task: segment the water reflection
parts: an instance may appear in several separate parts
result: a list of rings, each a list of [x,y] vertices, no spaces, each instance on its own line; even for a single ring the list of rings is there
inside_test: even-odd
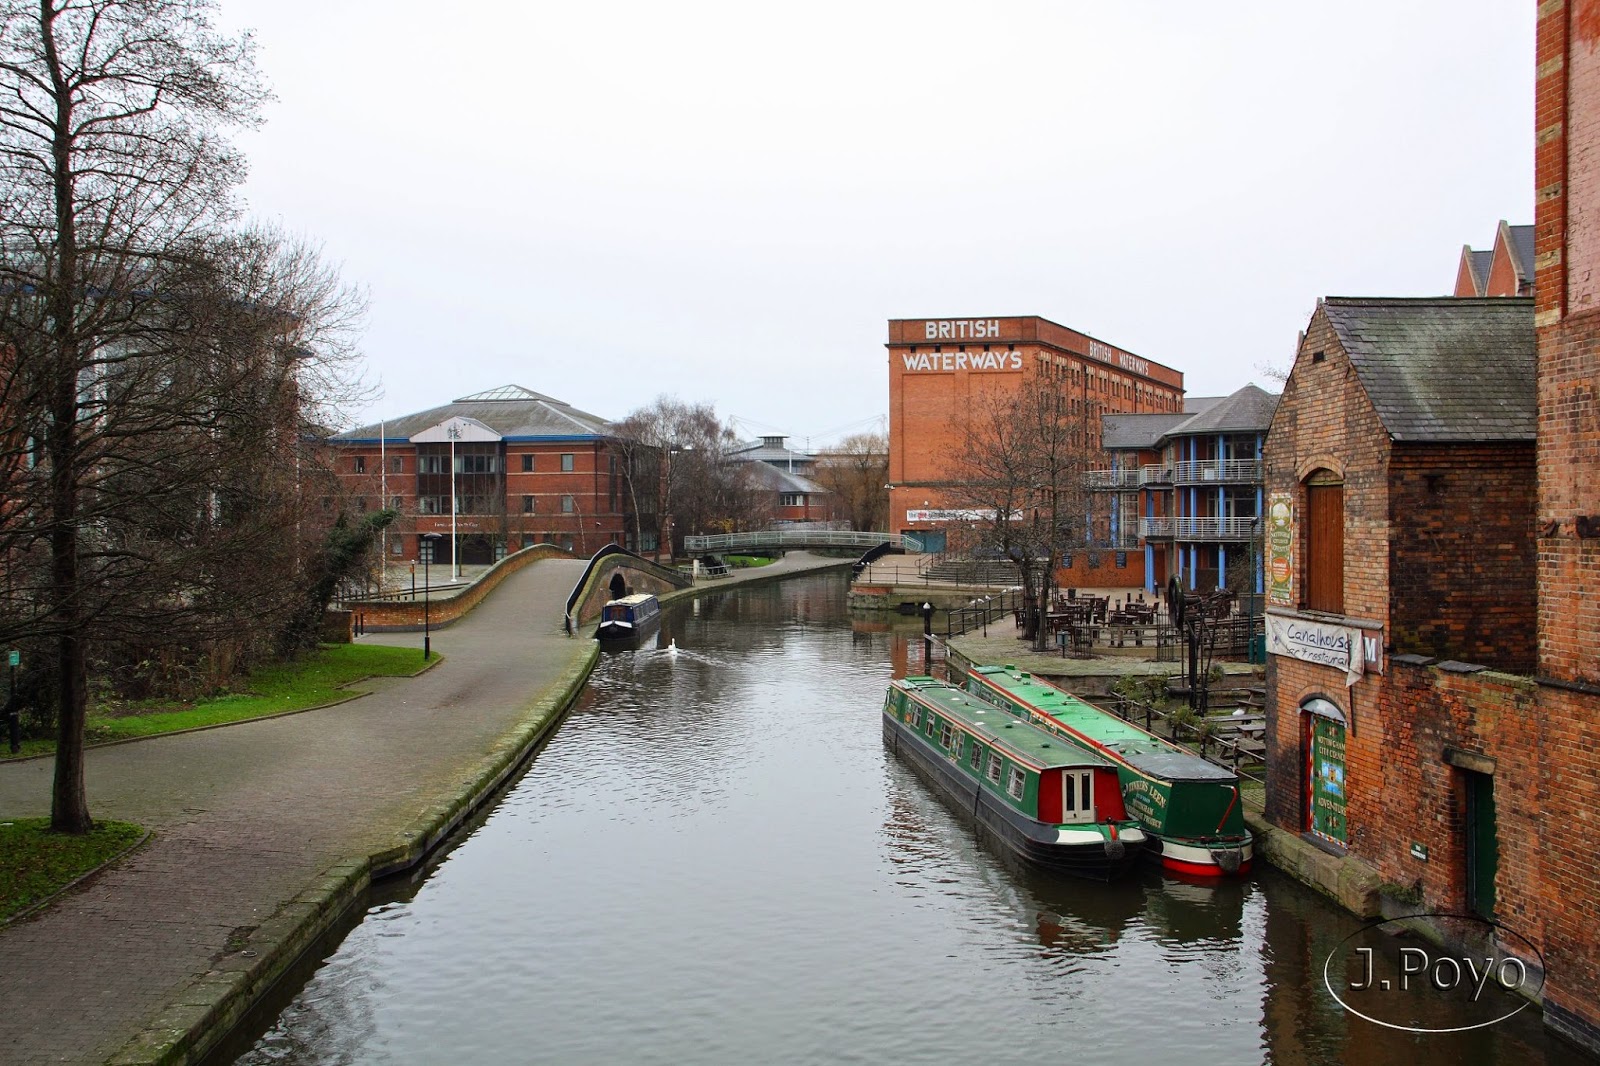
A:
[[[741,591],[667,609],[655,645],[606,656],[572,717],[492,815],[420,882],[393,884],[240,1061],[248,1063],[585,1062],[1121,1062],[1172,1059],[1235,1063],[1564,1061],[1533,1019],[1517,1018],[1488,1040],[1407,1039],[1347,1017],[1320,986],[1324,954],[1359,925],[1298,886],[1268,874],[1214,885],[1183,884],[1151,872],[1112,886],[1011,867],[882,745],[879,712],[899,639],[851,624],[843,579],[825,576]]]

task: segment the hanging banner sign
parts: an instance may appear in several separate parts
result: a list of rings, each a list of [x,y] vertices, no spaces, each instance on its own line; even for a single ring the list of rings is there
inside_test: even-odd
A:
[[[1293,607],[1293,548],[1294,542],[1293,499],[1291,493],[1273,493],[1269,496],[1267,560],[1268,600],[1271,605]]]
[[[1333,625],[1301,618],[1269,614],[1266,618],[1267,650],[1272,653],[1338,669],[1345,673],[1347,686],[1353,685],[1367,672],[1382,673],[1382,634],[1368,635],[1358,628]]]

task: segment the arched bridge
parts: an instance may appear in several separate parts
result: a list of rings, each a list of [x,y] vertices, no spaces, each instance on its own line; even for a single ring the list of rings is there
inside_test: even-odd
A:
[[[780,549],[839,548],[865,550],[888,544],[891,548],[912,552],[922,552],[922,543],[914,536],[874,532],[827,530],[791,530],[767,531],[684,537],[684,547],[688,553],[722,553],[752,550]]]

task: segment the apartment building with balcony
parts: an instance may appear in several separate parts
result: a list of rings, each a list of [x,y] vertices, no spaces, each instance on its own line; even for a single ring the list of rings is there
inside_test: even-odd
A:
[[[1089,489],[1104,497],[1112,538],[1119,550],[1142,551],[1145,589],[1155,592],[1176,576],[1186,588],[1204,590],[1234,585],[1262,590],[1259,542],[1263,497],[1261,451],[1278,397],[1250,384],[1226,397],[1189,397],[1182,413],[1105,415],[1101,437],[1112,466],[1088,472]]]

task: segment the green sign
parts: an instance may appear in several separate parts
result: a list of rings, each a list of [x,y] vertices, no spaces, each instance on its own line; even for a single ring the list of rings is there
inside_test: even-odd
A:
[[[8,654],[9,661],[8,665],[14,668],[20,666],[20,651],[15,649],[11,649]]]
[[[1293,606],[1292,589],[1294,532],[1292,495],[1288,493],[1274,493],[1269,496],[1267,536],[1267,574],[1269,603],[1281,606]]]
[[[1317,835],[1342,845],[1347,842],[1346,814],[1347,799],[1345,765],[1345,729],[1341,723],[1319,716],[1312,716],[1310,773],[1311,831]]]

